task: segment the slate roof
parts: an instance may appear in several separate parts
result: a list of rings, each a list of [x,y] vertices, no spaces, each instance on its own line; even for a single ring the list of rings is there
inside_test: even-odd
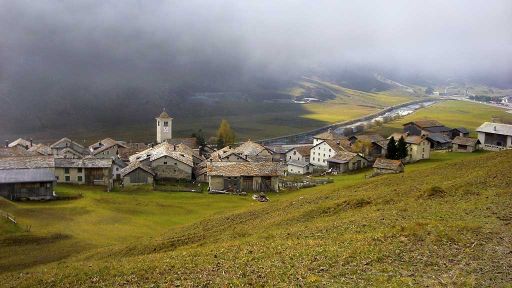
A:
[[[153,161],[165,156],[169,157],[184,163],[190,166],[193,166],[193,150],[189,147],[183,144],[174,145],[164,142],[159,144],[152,148],[147,149],[130,157],[130,162],[143,161],[149,158],[149,161]]]
[[[117,145],[124,148],[128,148],[127,146],[119,141],[114,140],[110,138],[106,138],[104,139],[99,141],[89,146],[89,149],[93,155],[99,154],[100,153],[116,145]]]
[[[223,148],[218,150],[211,153],[210,158],[213,161],[220,161],[220,160],[223,156],[225,154],[231,151],[232,149],[228,146],[227,146]]]
[[[122,177],[123,177],[134,171],[139,168],[149,173],[153,176],[155,175],[155,172],[149,167],[145,165],[140,162],[136,161],[131,163],[120,171]]]
[[[253,142],[249,140],[243,143],[239,146],[233,149],[235,153],[240,154],[246,156],[256,156],[263,151],[268,149],[263,146],[257,143]]]
[[[0,147],[0,158],[6,157],[10,157],[29,156],[35,156],[39,155],[35,152],[33,152],[29,151],[24,148],[17,146],[13,147]]]
[[[57,152],[59,153],[56,156],[56,158],[64,158],[65,156],[65,154],[70,153],[79,157],[80,158],[84,157],[84,155],[75,150],[68,147],[69,148],[65,148]]]
[[[279,163],[273,162],[213,162],[208,163],[207,174],[210,176],[239,177],[240,176],[279,176],[283,175],[284,168]]]
[[[462,132],[460,133],[466,134],[470,133],[469,130],[465,129],[467,128],[461,127],[456,127],[458,128],[454,128],[451,130]]]
[[[384,169],[388,170],[399,171],[403,165],[401,161],[399,160],[394,160],[382,158],[378,158],[373,165],[373,168]]]
[[[342,163],[347,163],[359,154],[350,152],[345,151],[341,151],[341,152],[336,153],[336,155],[326,160],[327,162]]]
[[[312,147],[313,148],[320,145],[325,142],[327,144],[337,153],[344,151],[349,151],[351,150],[350,145],[351,145],[350,141],[347,140],[349,139],[346,139],[342,140],[325,140]]]
[[[62,158],[55,158],[55,167],[58,168],[111,168],[113,161],[111,158],[99,158],[87,157],[82,159]]]
[[[188,137],[190,138],[174,138],[166,140],[169,144],[177,144],[175,145],[181,144],[185,145],[192,149],[196,149],[200,147],[199,146],[197,142],[197,138],[193,137]]]
[[[445,126],[437,126],[433,127],[428,127],[423,129],[431,133],[439,133],[448,132],[453,130]]]
[[[25,156],[21,157],[11,157],[1,158],[0,163],[0,170],[11,169],[22,169],[45,168],[51,168],[55,167],[55,159],[51,156]]]
[[[14,147],[19,145],[24,147],[29,148],[31,144],[30,141],[28,141],[22,138],[18,138],[18,139],[8,144],[8,147]]]
[[[452,141],[453,144],[464,145],[470,146],[474,146],[481,143],[480,142],[479,139],[465,137],[457,136]]]
[[[328,129],[328,131],[323,132],[314,136],[315,139],[326,140],[339,140],[346,139],[348,138],[343,135],[335,133],[332,129]]]
[[[0,184],[17,183],[28,183],[47,182],[51,182],[55,181],[55,176],[51,169],[47,168],[36,168],[32,169],[14,169],[0,170]]]
[[[300,155],[305,156],[310,156],[311,150],[311,148],[314,146],[312,145],[306,145],[302,146],[298,146],[289,150],[290,151],[296,150]]]
[[[494,134],[498,134],[503,135],[512,136],[512,125],[499,123],[486,122],[476,129],[477,132],[481,132]]]
[[[85,156],[85,155],[89,154],[89,151],[83,146],[75,142],[68,138],[64,137],[51,145],[50,146],[51,149],[55,149],[59,150],[67,148],[73,150],[81,155]]]
[[[52,155],[52,152],[50,147],[46,145],[42,144],[38,144],[33,146],[28,149],[29,152],[35,152],[42,155]]]
[[[376,143],[380,141],[385,140],[385,138],[378,134],[364,134],[362,135],[355,135],[350,137],[350,138],[354,138],[361,141],[367,141],[372,143]]]
[[[404,124],[404,126],[410,124],[414,124],[419,127],[424,129],[425,128],[435,127],[444,126],[444,125],[436,120],[415,120],[417,121],[412,121]]]
[[[287,162],[287,165],[290,165],[298,167],[305,167],[310,165],[314,165],[308,162],[304,161],[302,161],[292,160]]]
[[[420,136],[408,136],[404,139],[405,141],[405,142],[409,144],[413,144],[417,145],[421,143],[425,138],[424,138]]]
[[[444,134],[440,133],[432,133],[427,136],[427,140],[439,143],[444,144],[452,142],[450,138]]]

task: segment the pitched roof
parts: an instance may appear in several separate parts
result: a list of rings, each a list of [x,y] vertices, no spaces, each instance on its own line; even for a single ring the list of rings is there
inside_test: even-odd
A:
[[[31,144],[30,141],[28,141],[22,138],[18,138],[18,139],[8,144],[8,147],[14,147],[19,145],[27,148],[30,147]]]
[[[47,182],[51,182],[55,181],[55,176],[51,169],[47,168],[35,168],[33,169],[16,169],[0,170],[0,183],[4,184],[11,183],[26,183]]]
[[[157,118],[168,119],[172,119],[169,115],[165,110],[165,107],[162,112]]]
[[[417,145],[421,143],[425,138],[424,138],[420,136],[408,136],[404,139],[405,141],[405,142],[409,144],[413,144]]]
[[[414,124],[419,127],[421,128],[425,128],[434,127],[444,126],[444,125],[436,120],[418,120],[409,122],[403,124],[404,126],[410,124]]]
[[[470,133],[469,130],[463,127],[456,127],[458,128],[454,128],[451,130],[458,131],[465,134]]]
[[[273,162],[213,162],[208,163],[207,174],[210,176],[239,177],[240,176],[279,176],[283,175],[284,168],[279,163]]]
[[[488,133],[512,136],[512,125],[499,123],[486,122],[476,129],[477,132],[481,132]]]
[[[65,137],[50,145],[50,148],[60,148],[73,147],[77,148],[76,147],[80,148],[85,149],[84,146],[81,145],[76,142],[75,142],[68,138]],[[79,150],[78,152],[80,152]]]
[[[297,151],[300,155],[305,156],[310,156],[311,148],[314,146],[312,145],[305,145],[303,146],[298,146],[291,149],[288,151],[293,151],[293,150]]]
[[[231,151],[232,149],[228,146],[227,146],[223,148],[213,152],[210,155],[210,159],[213,161],[220,161],[220,160],[223,156],[225,154]]]
[[[55,159],[51,156],[24,156],[22,157],[8,157],[0,159],[0,170],[9,169],[22,169],[43,168],[51,168],[55,167]]]
[[[126,176],[128,174],[137,169],[141,169],[147,172],[153,176],[155,175],[155,172],[149,167],[145,165],[140,162],[136,161],[131,163],[120,171],[122,177]]]
[[[394,138],[395,141],[397,141],[402,137],[404,137],[404,140],[408,135],[408,133],[393,133],[388,137],[387,138],[389,141],[392,138]]]
[[[434,127],[427,127],[423,129],[425,130],[432,133],[437,133],[448,132],[453,130],[445,126],[436,126]]]
[[[30,152],[34,152],[38,153],[42,155],[51,155],[52,153],[52,152],[49,146],[45,145],[40,143],[40,144],[35,145],[29,148],[28,151]]]
[[[355,135],[350,137],[350,138],[354,138],[361,141],[367,141],[373,143],[375,143],[380,141],[385,140],[385,138],[378,134],[363,134],[361,135]]]
[[[305,161],[300,161],[292,160],[287,162],[287,165],[290,165],[298,167],[305,167],[310,165],[314,165],[310,163]]]
[[[191,149],[195,149],[199,148],[199,146],[197,142],[197,138],[193,137],[188,137],[190,138],[174,138],[166,140],[168,143],[173,144],[177,144],[175,145],[181,144],[185,145],[191,148]]]
[[[169,157],[184,163],[190,166],[193,166],[193,150],[187,146],[182,144],[174,145],[165,142],[159,144],[152,148],[147,149],[130,157],[130,162],[143,161],[149,158],[149,161],[153,161],[165,156]]]
[[[121,146],[119,147],[127,148],[127,146],[119,141],[114,140],[110,138],[106,138],[104,139],[99,141],[89,146],[89,149],[93,155],[95,155],[104,151],[116,145]]]
[[[328,145],[337,153],[344,151],[350,151],[350,145],[351,145],[350,141],[347,140],[349,139],[344,139],[342,140],[325,140],[312,147],[313,148],[318,146],[322,144],[322,143],[326,143]]]
[[[65,148],[59,151],[58,151],[57,155],[54,156],[57,158],[64,158],[66,157],[65,154],[69,153],[79,157],[80,158],[84,157],[84,155],[75,150],[68,147],[69,148]]]
[[[359,156],[362,157],[356,153],[349,152],[345,151],[341,151],[341,152],[336,153],[336,155],[328,159],[327,158],[327,162],[341,163],[346,163],[348,162],[355,157]]]
[[[439,133],[431,133],[427,136],[427,140],[440,143],[443,144],[450,143],[451,141],[451,139],[447,136],[445,134]]]
[[[396,171],[400,170],[403,165],[401,161],[399,160],[394,160],[382,158],[378,158],[373,165],[373,168],[384,169],[388,170],[392,170]]]
[[[323,140],[335,140],[348,139],[345,136],[334,132],[332,129],[328,129],[327,131],[321,133],[314,136],[313,138]]]
[[[0,147],[0,158],[6,157],[10,157],[29,156],[35,156],[39,155],[35,152],[33,152],[29,151],[24,148],[17,146],[13,146],[15,147]]]
[[[245,156],[256,156],[263,151],[268,149],[261,145],[257,143],[253,142],[249,140],[243,143],[239,146],[235,148],[234,147],[234,152]]]
[[[471,146],[475,146],[476,144],[480,144],[480,143],[479,139],[465,137],[457,136],[452,141],[453,144],[464,145]]]
[[[58,168],[110,168],[114,160],[110,158],[101,158],[87,157],[82,159],[62,158],[55,158],[55,167]]]

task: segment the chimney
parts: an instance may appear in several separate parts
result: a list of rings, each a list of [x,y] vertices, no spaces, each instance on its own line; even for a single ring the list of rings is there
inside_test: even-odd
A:
[[[34,146],[33,145],[33,140],[31,137],[30,142],[30,147]]]
[[[173,147],[174,151],[176,151],[176,144],[174,144]]]
[[[5,148],[8,148],[9,142],[9,140],[5,140]]]

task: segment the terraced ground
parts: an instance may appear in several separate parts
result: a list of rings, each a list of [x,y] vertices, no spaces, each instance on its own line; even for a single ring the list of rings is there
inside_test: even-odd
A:
[[[406,166],[406,173],[365,179],[366,171],[350,175],[336,176],[333,184],[296,191],[270,195],[271,201],[267,203],[256,203],[246,197],[184,193],[167,193],[143,191],[124,194],[82,190],[85,198],[71,202],[33,203],[13,203],[1,201],[0,208],[18,215],[23,224],[34,223],[31,233],[17,231],[3,223],[0,244],[0,283],[5,287],[64,286],[239,286],[326,286],[395,287],[414,286],[507,287],[512,281],[512,179],[509,172],[512,168],[512,151],[497,153],[434,153],[432,159]]]

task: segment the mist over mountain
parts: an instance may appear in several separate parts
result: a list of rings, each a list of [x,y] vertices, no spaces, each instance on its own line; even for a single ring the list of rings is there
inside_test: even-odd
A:
[[[386,85],[372,78],[375,72],[408,83],[442,83],[450,80],[479,82],[506,87],[512,86],[512,3],[507,1],[385,1],[377,3],[370,1],[316,1],[175,1],[0,1],[0,135],[69,128],[79,125],[88,130],[111,123],[135,124],[150,119],[162,107],[167,107],[175,117],[189,117],[203,113],[223,113],[215,106],[187,103],[187,99],[196,93],[235,92],[254,100],[281,97],[280,93],[303,75],[322,77],[351,88],[371,91],[386,89]]]

